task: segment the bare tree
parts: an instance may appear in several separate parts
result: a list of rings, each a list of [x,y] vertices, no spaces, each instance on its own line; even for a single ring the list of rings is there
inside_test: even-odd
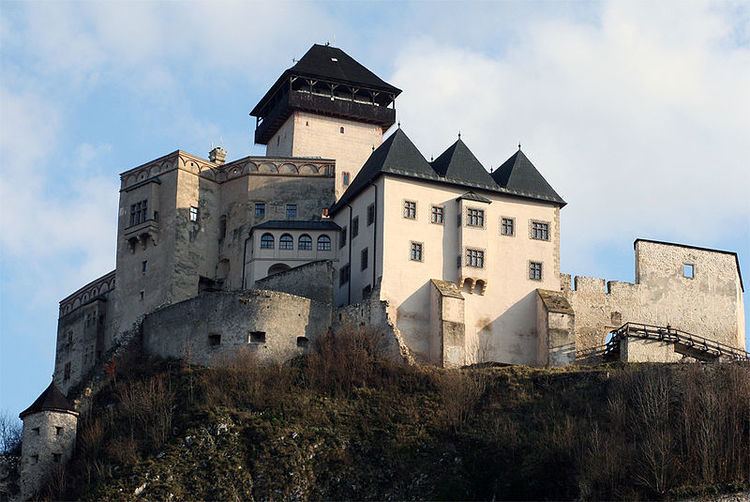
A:
[[[21,442],[22,438],[22,427],[21,423],[6,411],[4,409],[0,414],[0,454],[7,455],[20,455]]]

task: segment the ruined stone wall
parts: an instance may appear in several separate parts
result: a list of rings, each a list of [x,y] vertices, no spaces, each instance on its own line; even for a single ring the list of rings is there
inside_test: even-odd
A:
[[[326,331],[331,323],[331,306],[303,297],[274,291],[250,290],[239,293],[223,292],[205,292],[197,297],[160,309],[146,316],[143,322],[143,341],[146,352],[163,357],[182,358],[198,364],[209,365],[221,364],[242,348],[255,351],[261,359],[284,360],[301,352],[307,343]]]
[[[68,412],[42,411],[24,416],[21,463],[21,495],[23,500],[30,498],[39,488],[55,467],[64,465],[71,457],[74,450],[76,438],[77,414]]]
[[[333,263],[329,260],[324,261],[317,261],[296,267],[284,272],[278,273],[255,282],[257,289],[279,291],[311,299],[322,303],[333,304],[333,278],[334,272]]]
[[[575,311],[576,344],[578,350],[603,345],[608,333],[627,322],[632,322],[672,327],[726,344],[744,349],[744,308],[742,304],[741,288],[735,254],[670,244],[638,240],[636,244],[636,283],[631,283],[584,277],[575,277],[573,290],[570,286],[571,278],[566,273],[561,276],[562,289]],[[694,278],[683,277],[683,267],[686,263],[694,266]]]

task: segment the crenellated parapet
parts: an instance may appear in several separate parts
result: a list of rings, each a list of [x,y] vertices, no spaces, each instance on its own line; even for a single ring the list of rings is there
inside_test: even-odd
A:
[[[116,271],[113,271],[95,280],[84,286],[72,294],[60,301],[60,305],[59,316],[62,317],[95,299],[107,295],[115,289],[115,277]]]

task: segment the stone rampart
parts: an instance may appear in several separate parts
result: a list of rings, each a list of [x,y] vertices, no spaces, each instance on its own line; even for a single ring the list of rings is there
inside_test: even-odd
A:
[[[283,292],[307,298],[327,304],[333,304],[334,267],[330,260],[325,260],[308,263],[267,277],[256,281],[255,285],[259,289]]]

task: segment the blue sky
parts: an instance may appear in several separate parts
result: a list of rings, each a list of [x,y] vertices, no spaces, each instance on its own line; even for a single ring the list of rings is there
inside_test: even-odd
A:
[[[633,239],[643,237],[739,251],[746,284],[750,282],[750,20],[748,2],[583,2],[251,3],[205,2],[0,3],[0,337],[0,408],[16,415],[49,383],[53,366],[58,301],[81,285],[114,268],[118,173],[179,148],[205,157],[212,144],[224,144],[230,159],[265,151],[252,143],[252,121],[247,113],[278,75],[313,44],[331,41],[403,91],[396,105],[402,126],[426,156],[437,155],[454,141],[458,132],[485,165],[496,167],[514,152],[517,142],[568,203],[562,214],[562,270],[569,273],[633,281]]]

